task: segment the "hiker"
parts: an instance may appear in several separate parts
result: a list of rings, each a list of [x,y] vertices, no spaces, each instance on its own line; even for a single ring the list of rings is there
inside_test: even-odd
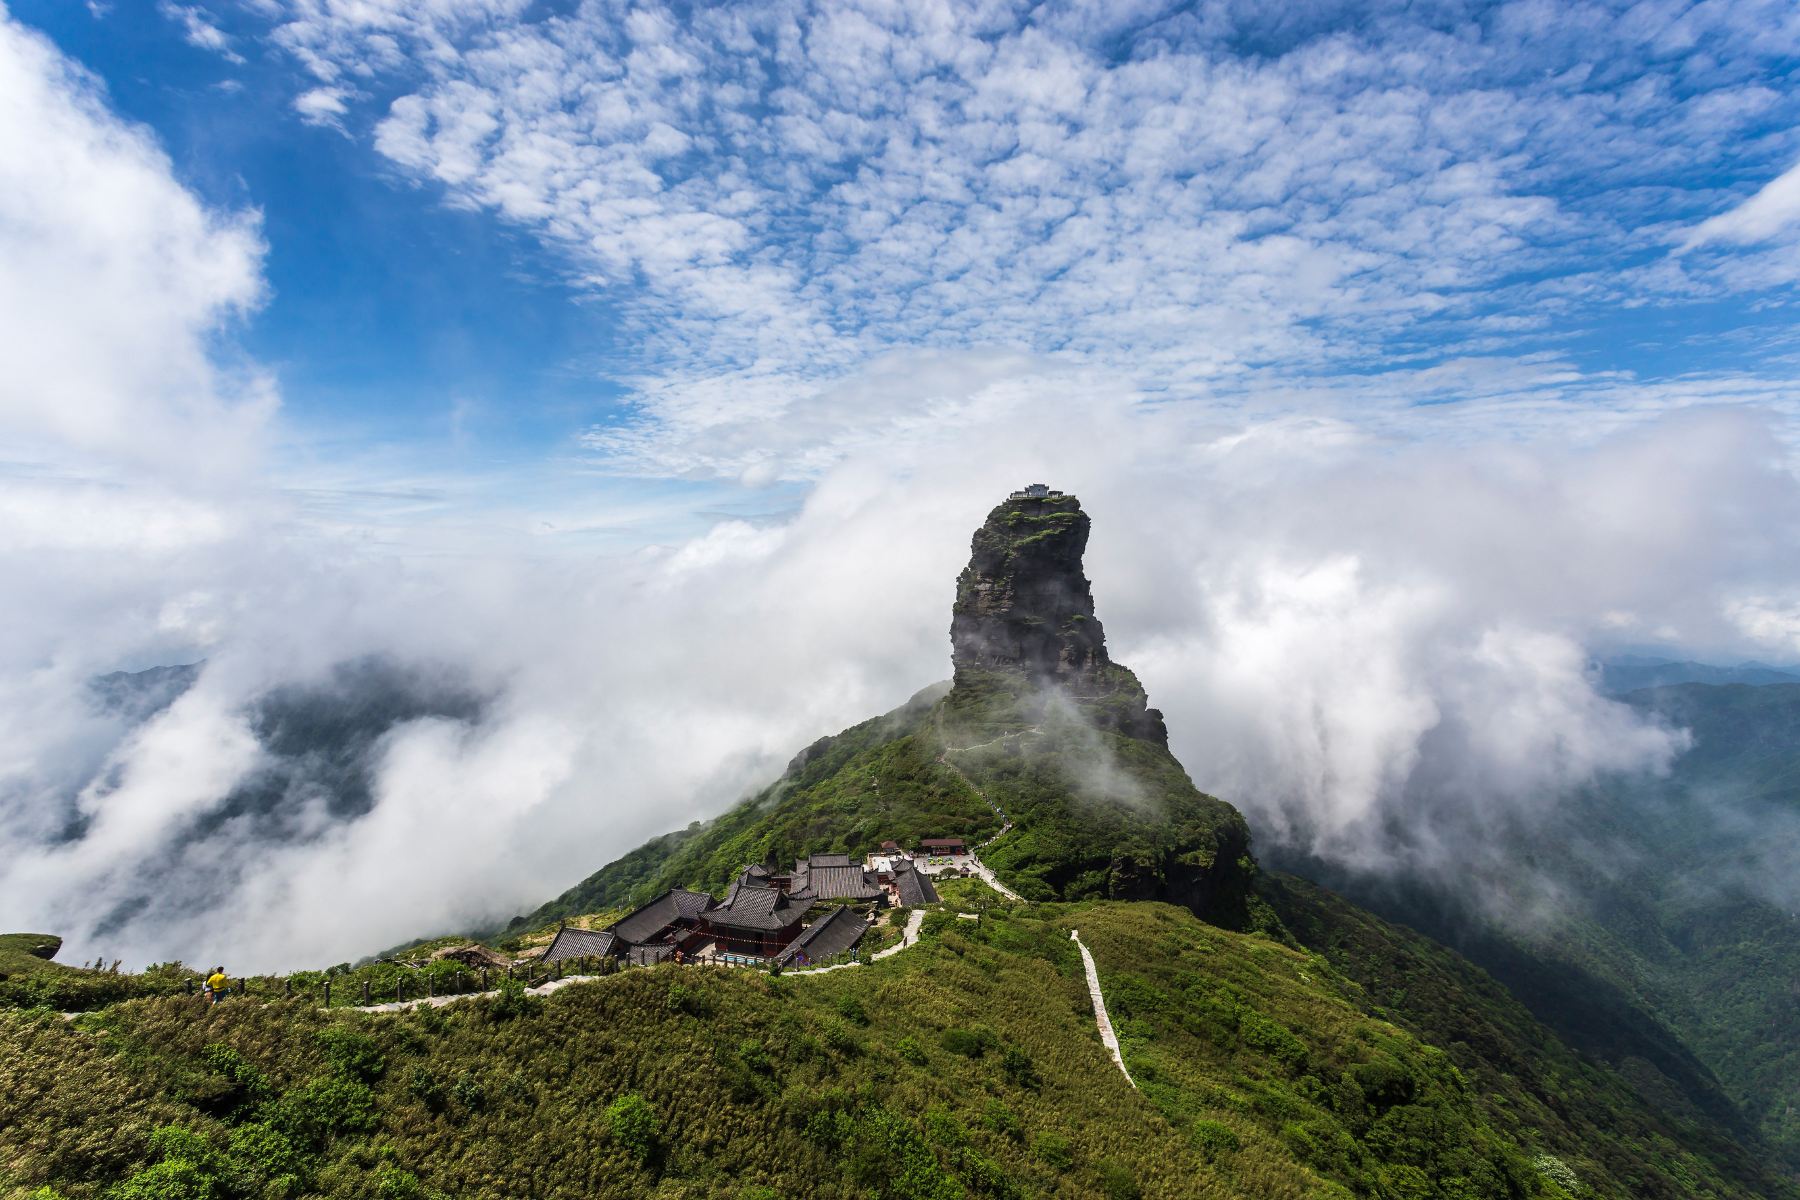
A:
[[[222,965],[215,967],[214,971],[205,982],[205,992],[213,1005],[219,1004],[229,984],[229,980],[225,974]]]

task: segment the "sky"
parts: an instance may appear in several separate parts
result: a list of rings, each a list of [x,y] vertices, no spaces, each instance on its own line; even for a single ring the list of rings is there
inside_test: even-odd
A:
[[[8,0],[0,18],[0,910],[99,954],[296,966],[531,907],[650,834],[717,812],[809,743],[946,675],[949,586],[989,505],[1031,479],[1080,493],[1096,524],[1088,571],[1117,657],[1139,669],[1195,781],[1244,807],[1259,835],[1360,865],[1423,852],[1452,861],[1473,820],[1529,815],[1596,771],[1661,770],[1684,743],[1596,694],[1585,664],[1607,648],[1800,662],[1795,283],[1800,271],[1800,14],[1788,3],[677,5],[498,0]],[[224,799],[270,762],[250,712],[274,688],[332,689],[341,665],[375,657],[485,698],[479,712],[403,720],[370,753],[373,807],[351,819],[304,793],[278,836],[221,816]],[[86,681],[108,671],[201,660],[200,684],[143,725],[95,712]],[[1395,848],[1382,833],[1399,810],[1445,831],[1435,846]]]

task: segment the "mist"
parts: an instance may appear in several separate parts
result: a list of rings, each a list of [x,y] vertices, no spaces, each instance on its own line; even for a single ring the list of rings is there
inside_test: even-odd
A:
[[[174,657],[207,659],[193,688],[136,727],[94,709],[88,679],[127,660],[133,622],[167,607],[167,586],[150,584],[93,636],[89,611],[39,644],[49,663],[9,674],[1,904],[11,925],[64,933],[75,957],[227,958],[255,969],[350,958],[417,935],[471,926],[532,906],[649,836],[712,815],[773,774],[803,744],[888,708],[948,672],[950,599],[972,530],[1012,485],[1041,477],[1080,495],[1094,522],[1087,567],[1115,658],[1138,670],[1195,782],[1246,811],[1259,838],[1365,869],[1455,870],[1499,823],[1533,819],[1563,791],[1603,772],[1664,770],[1685,736],[1601,695],[1587,673],[1588,645],[1609,635],[1778,656],[1787,651],[1734,621],[1743,596],[1789,587],[1781,522],[1746,516],[1794,510],[1793,480],[1776,466],[1782,443],[1753,413],[1694,413],[1586,447],[1521,444],[1497,451],[1417,445],[1283,421],[1214,433],[1187,413],[1157,412],[1044,379],[1028,426],[1003,407],[991,421],[843,461],[821,476],[795,513],[775,522],[720,521],[702,535],[620,560],[494,556],[478,564],[340,555],[314,530],[288,537],[282,565],[215,546],[205,583],[215,616]],[[367,749],[367,811],[289,813],[283,834],[218,811],[271,757],[254,724],[258,701],[280,688],[329,689],[334,668],[373,656],[483,696],[478,708],[398,720]],[[174,649],[162,624],[144,622],[138,655]]]
[[[1352,392],[1168,395],[1081,358],[1007,349],[893,352],[821,383],[775,377],[746,413],[679,422],[646,405],[626,454],[575,436],[557,453],[467,486],[439,463],[333,457],[331,436],[285,411],[274,378],[231,347],[266,295],[258,214],[214,211],[185,189],[150,134],[111,115],[102,89],[37,36],[0,19],[0,323],[11,351],[0,406],[0,928],[63,934],[66,959],[225,961],[234,972],[321,965],[527,910],[650,836],[718,814],[814,739],[891,708],[949,672],[949,608],[974,528],[1011,489],[1036,480],[1078,495],[1094,521],[1086,567],[1113,657],[1138,671],[1195,783],[1246,811],[1258,839],[1363,869],[1456,871],[1498,826],[1532,821],[1597,774],[1666,771],[1685,735],[1601,695],[1585,668],[1595,646],[1667,646],[1685,656],[1800,658],[1800,513],[1790,416],[1773,407],[1698,407],[1678,388],[1592,416],[1583,403],[1418,407],[1366,380]],[[289,755],[268,716],[275,697],[363,704],[355,673],[370,668],[399,683],[367,739],[327,735],[336,756]],[[203,663],[173,703],[137,719],[99,704],[91,680],[113,671]],[[685,464],[653,489],[629,486],[646,463]]]

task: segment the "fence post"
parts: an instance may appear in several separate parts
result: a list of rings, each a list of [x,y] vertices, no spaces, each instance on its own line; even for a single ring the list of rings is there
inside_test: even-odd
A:
[[[362,1003],[364,1008],[370,1006],[371,1000],[370,993],[371,985],[369,980],[365,978],[362,983]]]
[[[481,989],[485,991],[489,990],[488,984],[489,982],[489,969],[486,967],[482,967],[480,976],[481,982]]]
[[[291,977],[284,977],[283,982],[283,999],[291,999],[292,991]]]
[[[331,982],[329,978],[326,978],[323,985],[323,1006],[329,1009],[331,1002]]]

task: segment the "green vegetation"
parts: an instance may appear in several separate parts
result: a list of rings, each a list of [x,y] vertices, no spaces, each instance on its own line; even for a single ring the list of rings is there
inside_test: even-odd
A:
[[[961,836],[978,843],[999,830],[998,804],[1017,827],[984,854],[1008,883],[1030,899],[1163,898],[1186,904],[1216,921],[1242,926],[1253,872],[1246,825],[1233,807],[1199,792],[1174,757],[1157,741],[1093,727],[1111,704],[1142,712],[1142,692],[1128,670],[1109,665],[1110,677],[1129,678],[1129,687],[1072,702],[1035,692],[1004,671],[973,675],[950,692],[929,688],[896,711],[815,743],[795,759],[778,782],[710,823],[639,848],[508,927],[517,932],[542,928],[563,917],[640,903],[673,885],[719,893],[746,862],[785,867],[801,854],[838,851],[861,855],[889,837],[907,846],[926,836]]]
[[[1304,868],[1358,903],[1437,937],[1486,969],[1573,1047],[1610,1065],[1668,1113],[1702,1113],[1750,1145],[1763,1145],[1791,1171],[1800,1171],[1800,1031],[1794,1021],[1794,980],[1800,977],[1800,921],[1792,903],[1794,883],[1784,870],[1800,826],[1800,685],[1680,685],[1647,689],[1624,698],[1642,713],[1693,734],[1693,744],[1666,777],[1617,777],[1561,798],[1528,827],[1497,834],[1492,857],[1511,865],[1503,875],[1479,881],[1486,907],[1445,889]],[[1541,914],[1528,926],[1505,919],[1516,910]],[[1552,907],[1539,901],[1546,884],[1561,900]]]
[[[124,973],[102,967],[72,967],[52,960],[61,948],[61,939],[51,935],[22,933],[0,935],[0,1007],[32,1008],[42,1007],[66,1011],[88,1009],[131,997],[181,993],[198,984],[199,975],[177,963],[155,965],[140,973]]]
[[[519,1006],[483,998],[401,1015],[329,1014],[300,1001],[235,999],[213,1010],[182,997],[133,999],[72,1023],[44,1013],[0,1011],[0,1195],[25,1197],[46,1186],[67,1200],[263,1196],[422,1197],[1094,1197],[1573,1197],[1781,1195],[1699,1153],[1591,1067],[1556,1079],[1556,1104],[1519,1103],[1520,1089],[1498,1095],[1464,1063],[1471,1049],[1440,1050],[1373,1012],[1363,989],[1317,955],[1207,925],[1172,905],[1105,902],[991,910],[981,925],[935,914],[920,945],[878,966],[803,979],[672,966],[626,971]],[[1112,1069],[1096,1035],[1070,927],[1093,948],[1139,1092]]]
[[[1453,952],[1415,932],[1388,923],[1308,882],[1275,874],[1262,879],[1262,891],[1292,936],[1360,988],[1366,1009],[1445,1049],[1477,1091],[1485,1107],[1513,1115],[1540,1130],[1538,1149],[1578,1172],[1590,1187],[1595,1173],[1617,1180],[1634,1196],[1668,1198],[1745,1193],[1785,1197],[1797,1194],[1793,1181],[1770,1173],[1763,1154],[1747,1147],[1714,1117],[1572,1051],[1501,984]]]

